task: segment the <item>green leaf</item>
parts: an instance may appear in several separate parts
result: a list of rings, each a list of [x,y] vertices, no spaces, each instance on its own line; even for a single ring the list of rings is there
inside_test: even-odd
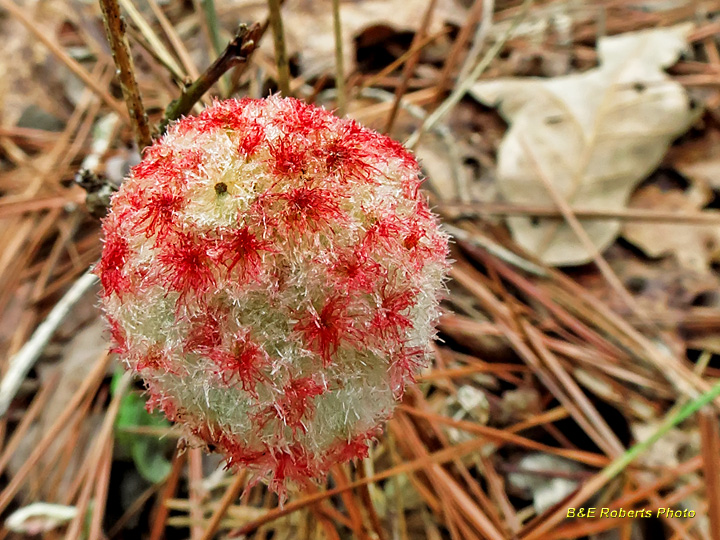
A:
[[[135,433],[131,431],[138,427],[169,428],[171,425],[164,416],[158,413],[148,413],[145,407],[146,399],[136,393],[129,392],[123,396],[115,423],[116,440],[132,458],[138,471],[143,478],[152,483],[164,482],[170,472],[171,464],[165,455],[171,443],[166,439],[161,439],[155,435]],[[114,374],[110,389],[115,392],[118,382],[123,373],[121,369]]]

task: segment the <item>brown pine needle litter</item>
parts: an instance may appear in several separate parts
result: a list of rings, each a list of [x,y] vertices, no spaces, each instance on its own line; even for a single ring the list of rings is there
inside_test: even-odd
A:
[[[416,0],[304,2],[105,0],[96,3],[0,1],[0,27],[7,49],[0,62],[3,79],[0,105],[0,539],[42,534],[49,538],[437,539],[703,539],[720,540],[720,204],[720,7],[713,1]],[[430,367],[417,375],[365,458],[331,466],[326,482],[292,490],[284,504],[243,466],[231,470],[160,415],[148,415],[142,382],[123,371],[100,313],[96,278],[88,272],[103,250],[99,215],[143,150],[177,118],[201,112],[216,99],[269,96],[278,92],[314,103],[406,142],[416,154],[426,175],[423,192],[451,238],[452,263]],[[614,192],[619,177],[631,191],[627,197]],[[588,95],[572,85],[584,80]]]

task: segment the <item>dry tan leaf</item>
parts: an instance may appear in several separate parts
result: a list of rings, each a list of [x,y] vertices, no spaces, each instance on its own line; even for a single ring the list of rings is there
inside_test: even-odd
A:
[[[673,27],[626,34],[600,39],[599,46],[600,67],[581,74],[549,79],[504,79],[476,84],[471,91],[475,98],[486,104],[499,106],[501,113],[511,124],[499,148],[498,165],[499,188],[506,199],[512,203],[556,206],[546,183],[572,206],[602,210],[614,210],[624,207],[633,188],[658,165],[672,140],[687,129],[694,118],[684,88],[668,78],[662,69],[674,63],[686,45],[686,37],[692,26],[686,24]],[[551,265],[575,265],[590,262],[591,256],[568,225],[552,219],[534,220],[528,217],[510,217],[508,223],[516,243]],[[602,251],[613,242],[620,230],[620,223],[595,220],[583,222],[583,226],[596,247]]]
[[[526,472],[513,472],[508,475],[508,482],[513,488],[529,493],[533,499],[533,505],[537,514],[540,514],[563,499],[577,488],[579,481],[564,477],[564,474],[582,473],[585,469],[577,463],[557,456],[539,453],[532,453],[523,457],[518,463],[519,470]],[[555,472],[559,473],[556,478],[551,475]]]
[[[651,446],[648,451],[641,454],[637,462],[649,468],[657,468],[667,470],[678,466],[689,455],[696,455],[700,446],[700,436],[697,428],[690,428],[686,429],[674,428]],[[641,423],[632,423],[630,427],[633,435],[638,442],[646,440],[658,429],[660,421],[650,421]]]
[[[644,312],[662,314],[668,314],[687,311],[701,298],[711,294],[720,289],[720,281],[714,273],[693,271],[681,266],[676,258],[669,257],[656,261],[649,262],[634,254],[630,249],[614,244],[605,252],[605,258]],[[628,314],[628,307],[612,291],[607,283],[596,270],[592,268],[573,273],[573,278],[596,297],[604,300],[611,309],[621,314]]]
[[[298,54],[303,76],[310,78],[325,73],[333,73],[335,49],[331,0],[288,0],[283,5],[282,12],[287,45],[289,55]],[[378,25],[390,27],[396,31],[416,31],[420,26],[427,7],[427,0],[341,0],[342,35],[345,69],[348,73],[355,69],[355,55],[354,38],[367,28]],[[439,0],[430,25],[426,31],[432,33],[439,31],[445,23],[463,24],[466,10],[458,0]],[[267,2],[255,0],[237,0],[232,3],[232,11],[247,21],[259,21],[265,19]],[[272,56],[273,52],[272,39],[264,40],[261,49]]]
[[[698,182],[708,186],[715,190],[720,190],[720,133],[714,130],[707,130],[706,134],[702,139],[688,143],[679,147],[673,156],[672,163],[673,167],[683,175],[694,182]]]
[[[681,266],[699,272],[708,271],[711,263],[720,255],[720,227],[715,225],[700,226],[671,223],[627,223],[623,228],[623,236],[649,256],[655,258],[674,253]],[[701,186],[694,186],[685,191],[679,189],[663,190],[656,185],[649,185],[638,190],[630,200],[630,208],[647,209],[685,213],[696,213],[712,199],[712,193]],[[704,214],[714,213],[720,216],[720,212],[704,210]]]

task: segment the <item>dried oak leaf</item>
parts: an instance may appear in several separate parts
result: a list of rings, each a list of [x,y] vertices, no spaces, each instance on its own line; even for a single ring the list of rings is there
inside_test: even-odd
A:
[[[668,157],[673,167],[685,177],[696,183],[700,183],[709,187],[716,191],[720,190],[720,133],[716,130],[708,129],[702,138],[673,148]]]
[[[601,39],[598,44],[600,66],[584,73],[548,79],[526,78],[509,78],[475,84],[470,93],[482,103],[499,107],[501,113],[511,124],[499,148],[498,161],[499,189],[507,201],[517,204],[556,206],[547,184],[572,207],[601,210],[616,210],[624,207],[633,188],[659,164],[671,141],[688,128],[694,117],[687,95],[681,85],[670,80],[663,69],[674,63],[686,45],[686,37],[691,24],[624,34]],[[550,265],[576,265],[590,262],[591,256],[568,225],[556,219],[533,219],[524,216],[507,218],[514,239],[518,244]],[[618,221],[584,220],[583,227],[596,247],[602,251],[614,241],[621,229]]]
[[[701,225],[670,223],[638,223],[626,223],[622,231],[623,236],[650,257],[656,258],[671,254],[675,256],[682,267],[699,272],[708,272],[712,262],[716,261],[720,253],[720,227],[716,225]],[[637,190],[630,199],[630,207],[634,208],[697,214],[712,198],[711,190],[698,186],[692,186],[688,190],[676,189],[664,190],[656,185],[649,185]],[[712,214],[720,216],[720,211],[704,211],[703,214]]]

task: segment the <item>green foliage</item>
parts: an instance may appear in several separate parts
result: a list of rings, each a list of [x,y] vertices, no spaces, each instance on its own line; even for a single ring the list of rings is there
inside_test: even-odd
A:
[[[115,432],[117,443],[131,456],[140,475],[151,483],[163,482],[171,470],[171,465],[166,456],[170,441],[165,439],[161,439],[152,434],[139,434],[131,431],[138,427],[169,428],[171,424],[159,413],[148,413],[145,407],[146,399],[136,393],[129,392],[123,396],[115,423]],[[114,375],[111,387],[113,394],[122,375],[123,371],[119,369]]]

